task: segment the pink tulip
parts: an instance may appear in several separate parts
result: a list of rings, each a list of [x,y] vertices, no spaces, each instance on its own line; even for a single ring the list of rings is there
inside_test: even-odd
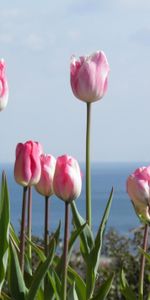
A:
[[[35,187],[38,193],[39,192],[41,195],[49,197],[50,196],[53,194],[53,178],[55,170],[56,160],[52,155],[46,155],[42,154],[40,157],[41,167],[41,175],[40,180],[36,185]]]
[[[31,186],[37,184],[40,179],[41,173],[41,169],[40,156],[42,152],[42,147],[40,143],[31,141],[27,141],[26,143],[19,143],[16,148],[16,158],[14,170],[15,181],[23,186]]]
[[[75,159],[70,156],[66,155],[64,155],[57,158],[55,171],[54,175],[53,184],[54,191],[56,195],[57,196],[63,200],[69,202],[78,198],[81,192],[82,182],[80,169],[78,163]]]
[[[150,166],[146,167],[142,167],[137,169],[133,174],[128,177],[127,182],[127,191],[131,199],[134,206],[136,212],[140,219],[145,222],[150,222]]]
[[[9,94],[8,90],[8,86],[7,79],[5,73],[5,63],[3,59],[1,59],[0,62],[0,111],[1,111],[6,107],[8,100],[8,94]]]
[[[107,89],[108,75],[109,71],[109,67],[106,56],[105,55],[103,51],[98,51],[89,56],[83,56],[78,58],[80,59],[76,59],[75,56],[72,56],[70,69],[71,77],[71,84],[72,90],[75,96],[79,99],[86,102],[94,102],[102,98],[104,95]]]

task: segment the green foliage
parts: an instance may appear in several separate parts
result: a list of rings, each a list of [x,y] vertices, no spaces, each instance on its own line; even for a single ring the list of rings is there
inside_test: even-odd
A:
[[[9,228],[10,222],[9,203],[9,197],[7,184],[6,177],[5,173],[3,171],[2,178],[1,188],[0,201],[0,294],[4,283],[4,282],[6,274],[8,260],[9,242]]]
[[[25,300],[25,298],[27,294],[27,288],[26,288],[22,272],[21,271],[20,267],[16,250],[12,243],[10,243],[10,247],[9,266],[9,270],[8,268],[9,276],[8,283],[10,292],[12,297],[17,300]]]
[[[86,265],[86,299],[90,299],[93,295],[96,283],[97,269],[98,269],[100,256],[102,245],[103,237],[105,229],[109,215],[111,205],[113,196],[113,188],[112,188],[109,199],[108,200],[105,211],[96,236],[95,240],[94,240],[93,234],[90,228],[89,227],[87,223],[80,234],[80,247],[82,255]],[[74,202],[72,204],[73,221],[77,229],[79,229],[85,222],[79,213]]]
[[[112,190],[101,222],[96,237],[79,213],[74,203],[72,203],[72,208],[74,229],[70,236],[69,242],[68,261],[68,280],[67,300],[129,300],[138,300],[138,287],[140,262],[141,252],[143,255],[143,250],[139,247],[143,238],[143,232],[142,228],[133,232],[129,235],[119,235],[112,228],[104,235],[112,200],[113,190]],[[25,272],[24,277],[21,272],[19,262],[19,247],[20,241],[13,228],[9,223],[9,199],[6,178],[3,174],[1,189],[0,208],[0,239],[2,247],[0,249],[0,282],[1,292],[0,299],[5,300],[44,300],[44,278],[46,278],[48,295],[47,298],[53,300],[60,300],[60,295],[62,287],[62,248],[57,250],[60,239],[60,224],[53,235],[51,237],[49,245],[49,255],[47,259],[44,253],[43,240],[40,244],[38,239],[33,239],[30,242],[26,236],[26,242],[31,245],[33,254],[32,261],[32,266],[29,262],[27,253],[25,253]],[[144,296],[143,300],[150,300],[150,254],[144,253],[147,261],[145,271],[144,292]],[[74,244],[79,237],[80,243],[80,251],[74,249]]]

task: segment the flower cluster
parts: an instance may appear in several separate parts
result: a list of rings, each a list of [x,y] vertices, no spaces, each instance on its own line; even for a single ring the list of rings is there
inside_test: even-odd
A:
[[[81,191],[82,182],[80,169],[77,160],[72,157],[68,155],[64,155],[57,158],[57,161],[51,154],[43,154],[43,150],[41,144],[37,142],[32,141],[28,141],[25,143],[19,143],[16,148],[16,157],[14,170],[14,174],[16,182],[23,186],[32,186],[34,185],[37,191],[44,196],[51,196],[53,193],[63,200],[70,202],[76,199],[80,195]]]

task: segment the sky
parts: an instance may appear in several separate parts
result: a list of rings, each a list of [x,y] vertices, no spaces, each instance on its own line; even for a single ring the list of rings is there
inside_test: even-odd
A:
[[[53,1],[45,0],[32,1],[6,0],[1,2],[0,19],[0,57],[5,59],[7,67],[7,75],[10,93],[8,105],[5,110],[0,113],[0,137],[1,141],[0,162],[13,162],[15,158],[15,149],[18,142],[24,142],[31,139],[40,142],[43,146],[45,153],[54,155],[56,157],[66,153],[75,157],[80,161],[85,162],[86,108],[86,104],[74,97],[70,85],[70,58],[73,54],[77,56],[90,54],[98,50],[103,50],[107,57],[110,67],[108,90],[103,99],[92,104],[91,153],[91,160],[96,162],[101,161],[143,161],[150,162],[150,22],[150,0],[134,0],[57,0]]]

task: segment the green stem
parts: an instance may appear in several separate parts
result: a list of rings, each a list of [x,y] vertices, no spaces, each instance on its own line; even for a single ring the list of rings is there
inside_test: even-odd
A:
[[[45,221],[44,228],[44,248],[45,256],[47,257],[49,253],[49,221],[48,223],[49,217],[49,197],[47,196],[45,196],[45,218],[44,223]],[[48,286],[49,282],[47,274],[44,280],[44,298],[45,300],[48,299],[49,295],[48,297]]]
[[[22,210],[22,214],[21,225],[20,242],[20,267],[23,274],[24,272],[24,260],[25,244],[25,226],[26,214],[26,210],[27,194],[27,187],[23,187],[23,193]]]
[[[49,248],[49,226],[48,221],[49,217],[48,213],[49,201],[49,197],[45,196],[45,223],[44,238],[44,242],[45,252],[45,256],[48,256]]]
[[[86,220],[90,227],[91,227],[91,180],[90,163],[90,136],[91,112],[91,103],[87,103],[87,119],[86,136]]]
[[[32,227],[32,189],[30,186],[28,189],[28,212],[27,227],[27,232],[29,241],[31,241],[32,237],[31,233]],[[28,244],[28,254],[30,260],[32,257],[32,249],[30,244]]]
[[[69,234],[69,203],[67,202],[65,202],[65,220],[64,237],[64,244],[63,257],[63,261],[62,278],[62,295],[61,300],[66,300],[67,298],[67,266],[68,268],[67,263],[68,248]]]
[[[139,282],[139,300],[143,300],[143,293],[144,277],[145,261],[145,256],[146,255],[142,254],[141,259],[140,271]],[[143,247],[142,247],[145,253],[147,249],[148,237],[148,233],[149,225],[146,224],[145,227],[144,232],[143,243]]]

